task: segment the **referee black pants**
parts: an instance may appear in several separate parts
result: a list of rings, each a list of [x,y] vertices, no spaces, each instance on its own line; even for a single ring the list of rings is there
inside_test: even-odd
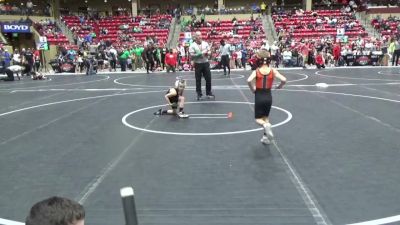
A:
[[[196,91],[198,96],[202,96],[201,83],[201,79],[203,76],[206,82],[206,95],[210,95],[212,94],[211,89],[211,74],[209,61],[205,63],[196,63],[195,66],[195,71],[196,87]]]
[[[225,76],[226,74],[226,66],[228,69],[228,74],[230,74],[230,70],[229,59],[229,55],[222,55],[221,58],[221,64],[223,68]]]

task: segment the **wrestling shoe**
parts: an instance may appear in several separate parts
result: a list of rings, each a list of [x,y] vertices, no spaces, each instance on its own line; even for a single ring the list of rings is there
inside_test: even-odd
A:
[[[263,135],[262,139],[260,140],[262,144],[268,145],[269,143],[270,145],[270,141],[267,136]]]
[[[266,123],[265,125],[264,123],[264,129],[265,133],[269,139],[273,139],[274,137],[274,135],[272,131],[271,125],[270,123]]]
[[[162,113],[162,109],[157,110],[159,111],[154,112],[154,115],[161,115]]]
[[[188,115],[183,112],[180,112],[176,115],[180,118],[187,118],[190,116]]]
[[[215,99],[215,95],[212,93],[210,93],[206,95],[207,99]]]

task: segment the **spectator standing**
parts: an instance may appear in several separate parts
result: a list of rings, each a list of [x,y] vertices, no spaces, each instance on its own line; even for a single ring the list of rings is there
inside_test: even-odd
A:
[[[33,54],[34,58],[34,68],[35,72],[39,72],[39,71],[41,64],[40,52],[39,50],[35,50]]]
[[[26,52],[24,54],[24,61],[25,71],[27,74],[27,76],[30,76],[34,65],[34,57],[33,53],[29,47]]]
[[[338,62],[341,54],[341,47],[340,43],[339,43],[335,44],[335,45],[333,49],[333,54],[335,66],[338,66]]]
[[[154,57],[153,50],[154,52],[154,47],[152,43],[151,43],[147,45],[147,46],[144,50],[142,56],[143,59],[146,64],[147,75],[151,71],[153,71],[154,67]]]
[[[247,58],[248,52],[247,54],[247,50],[244,46],[244,48],[242,48],[242,53],[241,51],[242,57],[242,66],[244,69],[245,71],[246,69]]]
[[[322,52],[318,52],[318,53],[315,60],[316,61],[316,65],[318,69],[325,68],[325,60],[323,56],[323,53]]]
[[[220,47],[219,51],[221,58],[221,65],[223,68],[225,77],[227,75],[226,70],[227,67],[228,69],[228,77],[230,74],[230,67],[229,63],[230,53],[230,44],[226,44],[225,41],[226,40],[221,40],[220,43]]]
[[[13,54],[12,61],[13,61],[13,65],[20,65],[21,63],[21,55],[19,54],[19,50],[17,49],[15,49]]]
[[[285,49],[283,53],[282,52],[284,66],[287,67],[293,66],[292,65],[292,53],[289,49]]]
[[[11,55],[8,51],[8,49],[5,49],[3,54],[4,56],[4,67],[6,68],[10,66],[11,64]]]
[[[122,52],[120,53],[122,53],[119,57],[119,58],[121,69],[122,72],[126,71],[127,65],[127,60],[130,56],[130,51],[129,53],[128,49],[122,48]]]
[[[242,66],[242,62],[241,64],[242,58],[242,52],[239,48],[236,52],[237,57],[236,62],[236,66],[237,68],[241,68]]]
[[[182,58],[186,57],[186,55],[185,48],[183,47],[181,43],[179,43],[177,47],[178,59],[178,65],[182,65]]]
[[[267,41],[265,40],[263,40],[262,43],[262,45],[260,49],[267,50],[265,51],[270,51],[270,47]]]
[[[166,53],[165,57],[165,61],[166,69],[168,73],[172,70],[175,74],[177,63],[177,54],[173,52],[173,49],[171,49]]]
[[[279,66],[279,53],[278,55],[279,47],[277,45],[277,41],[274,41],[270,48],[272,61],[275,63],[275,67],[278,68]]]
[[[144,50],[144,48],[140,46],[135,46],[134,50],[136,55],[135,60],[135,67],[136,69],[140,69],[144,67],[143,66],[142,54]]]
[[[266,8],[267,6],[265,2],[263,1],[260,6],[261,11],[262,15],[265,15],[266,13]]]
[[[166,46],[164,46],[161,51],[161,62],[162,70],[164,70],[166,66],[166,62],[165,64],[166,59],[166,55],[168,52],[168,48],[167,50]]]
[[[398,63],[400,55],[400,44],[399,39],[398,39],[394,41],[394,49],[392,61],[392,66],[398,66]]]
[[[33,6],[34,6],[31,0],[28,0],[26,4],[27,10],[27,15],[29,16],[33,14]]]
[[[108,53],[108,57],[110,64],[110,73],[113,69],[116,73],[117,54],[118,56],[117,50],[113,47],[112,46]]]

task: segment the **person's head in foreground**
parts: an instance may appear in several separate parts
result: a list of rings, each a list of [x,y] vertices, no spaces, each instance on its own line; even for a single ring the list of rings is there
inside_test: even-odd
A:
[[[256,55],[258,62],[258,67],[261,67],[265,65],[265,66],[269,66],[271,59],[270,60],[270,55],[269,51],[262,49],[263,50],[259,50]]]
[[[41,201],[33,205],[27,218],[26,219],[26,225],[84,225],[85,211],[82,205],[72,200],[60,197],[52,197]]]

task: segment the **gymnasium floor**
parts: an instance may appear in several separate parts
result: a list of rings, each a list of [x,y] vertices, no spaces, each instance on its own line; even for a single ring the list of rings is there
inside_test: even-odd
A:
[[[46,81],[24,80],[0,84],[0,218],[23,221],[33,203],[53,195],[68,197],[83,203],[87,211],[86,223],[90,225],[124,225],[124,219],[119,189],[126,186],[134,186],[140,224],[209,225],[235,224],[246,225],[348,224],[371,220],[368,224],[399,224],[396,215],[400,215],[400,68],[341,68],[322,70],[289,70],[281,72],[290,80],[285,89],[273,91],[274,105],[271,114],[276,139],[269,147],[259,143],[262,133],[253,120],[253,96],[247,88],[246,81],[249,71],[232,71],[231,79],[223,77],[221,72],[213,72],[213,87],[216,101],[195,101],[193,73],[161,74],[102,74],[91,76],[67,75],[53,75]],[[157,117],[152,114],[165,102],[163,95],[179,74],[188,80],[186,113],[192,115],[188,120],[170,116]],[[227,118],[230,111],[234,117]]]

